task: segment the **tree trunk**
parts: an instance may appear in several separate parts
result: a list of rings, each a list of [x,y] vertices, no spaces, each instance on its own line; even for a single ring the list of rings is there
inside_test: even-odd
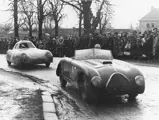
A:
[[[18,10],[17,3],[18,5],[18,0],[14,0],[14,37],[19,38],[19,34],[18,29],[19,28],[18,23]]]
[[[41,40],[42,40],[42,32],[43,18],[43,9],[42,0],[37,0],[38,4],[38,39]]]
[[[82,21],[82,13],[81,11],[79,18],[79,37],[81,37],[81,33]]]
[[[101,22],[102,18],[101,19],[102,16],[101,11],[103,8],[105,1],[106,0],[103,0],[101,4],[99,9],[98,10],[96,14],[96,16],[93,21],[92,30],[91,32],[94,33],[96,29]]]
[[[32,38],[32,25],[29,25],[29,37]]]
[[[55,20],[55,37],[59,36],[58,35],[58,31],[59,33],[58,29],[59,31],[58,22],[59,21]]]
[[[83,7],[84,15],[84,25],[85,33],[89,34],[90,32],[90,7],[88,3],[85,3]]]
[[[91,28],[90,23],[90,8],[92,1],[87,1],[89,2],[82,2],[83,4],[84,20],[84,27],[85,41],[85,42],[86,47],[89,43],[89,39],[88,39],[90,31],[90,26]]]
[[[42,40],[42,20],[40,18],[39,23],[38,27],[39,26],[38,32],[38,36],[39,40]]]
[[[101,35],[102,33],[102,23],[100,22],[99,25],[99,29]]]

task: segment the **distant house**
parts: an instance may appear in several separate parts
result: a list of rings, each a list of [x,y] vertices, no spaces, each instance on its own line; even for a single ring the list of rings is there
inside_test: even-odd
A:
[[[140,22],[139,29],[142,33],[146,30],[152,30],[154,28],[159,28],[159,8],[157,8],[151,7],[151,11],[138,21]]]

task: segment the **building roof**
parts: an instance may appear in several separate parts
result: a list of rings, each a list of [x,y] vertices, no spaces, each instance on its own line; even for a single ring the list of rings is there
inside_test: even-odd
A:
[[[139,20],[141,21],[154,21],[159,20],[159,8],[156,8],[152,7],[150,12],[144,16],[144,17]]]

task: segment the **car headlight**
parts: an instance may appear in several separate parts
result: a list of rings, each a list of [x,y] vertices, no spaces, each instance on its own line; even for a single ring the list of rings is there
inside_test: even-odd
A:
[[[27,60],[30,58],[26,55],[28,54],[23,53],[22,56],[22,60],[24,63],[28,61]]]
[[[53,56],[52,53],[48,52],[44,55],[49,58]]]
[[[142,86],[145,84],[144,77],[139,75],[135,77],[135,81],[137,85]]]
[[[102,81],[101,77],[97,76],[94,76],[91,80],[92,84],[96,87],[101,87],[102,85]]]

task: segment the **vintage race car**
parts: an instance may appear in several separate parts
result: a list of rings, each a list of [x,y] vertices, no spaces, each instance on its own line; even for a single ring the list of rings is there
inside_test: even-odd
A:
[[[51,52],[47,50],[44,50],[36,48],[34,44],[30,41],[24,40],[20,40],[20,41],[16,43],[12,50],[10,49],[8,50],[6,54],[6,58],[8,65],[12,65],[10,64],[13,63],[17,65],[22,65],[22,66],[27,64],[31,65],[36,64],[45,64],[47,68],[48,67],[49,67],[51,62],[53,62],[53,56]]]
[[[72,58],[68,58],[66,57],[60,61],[57,67],[56,73],[59,77],[60,79],[61,87],[65,87],[67,83],[71,83],[74,86],[79,89],[80,92],[83,99],[87,102],[98,101],[99,96],[108,95],[123,95],[128,94],[131,100],[135,99],[137,95],[143,93],[145,89],[145,80],[143,75],[136,67],[129,63],[120,60],[114,59],[113,58],[111,51],[107,50],[97,49],[91,49],[75,50],[75,56]]]

